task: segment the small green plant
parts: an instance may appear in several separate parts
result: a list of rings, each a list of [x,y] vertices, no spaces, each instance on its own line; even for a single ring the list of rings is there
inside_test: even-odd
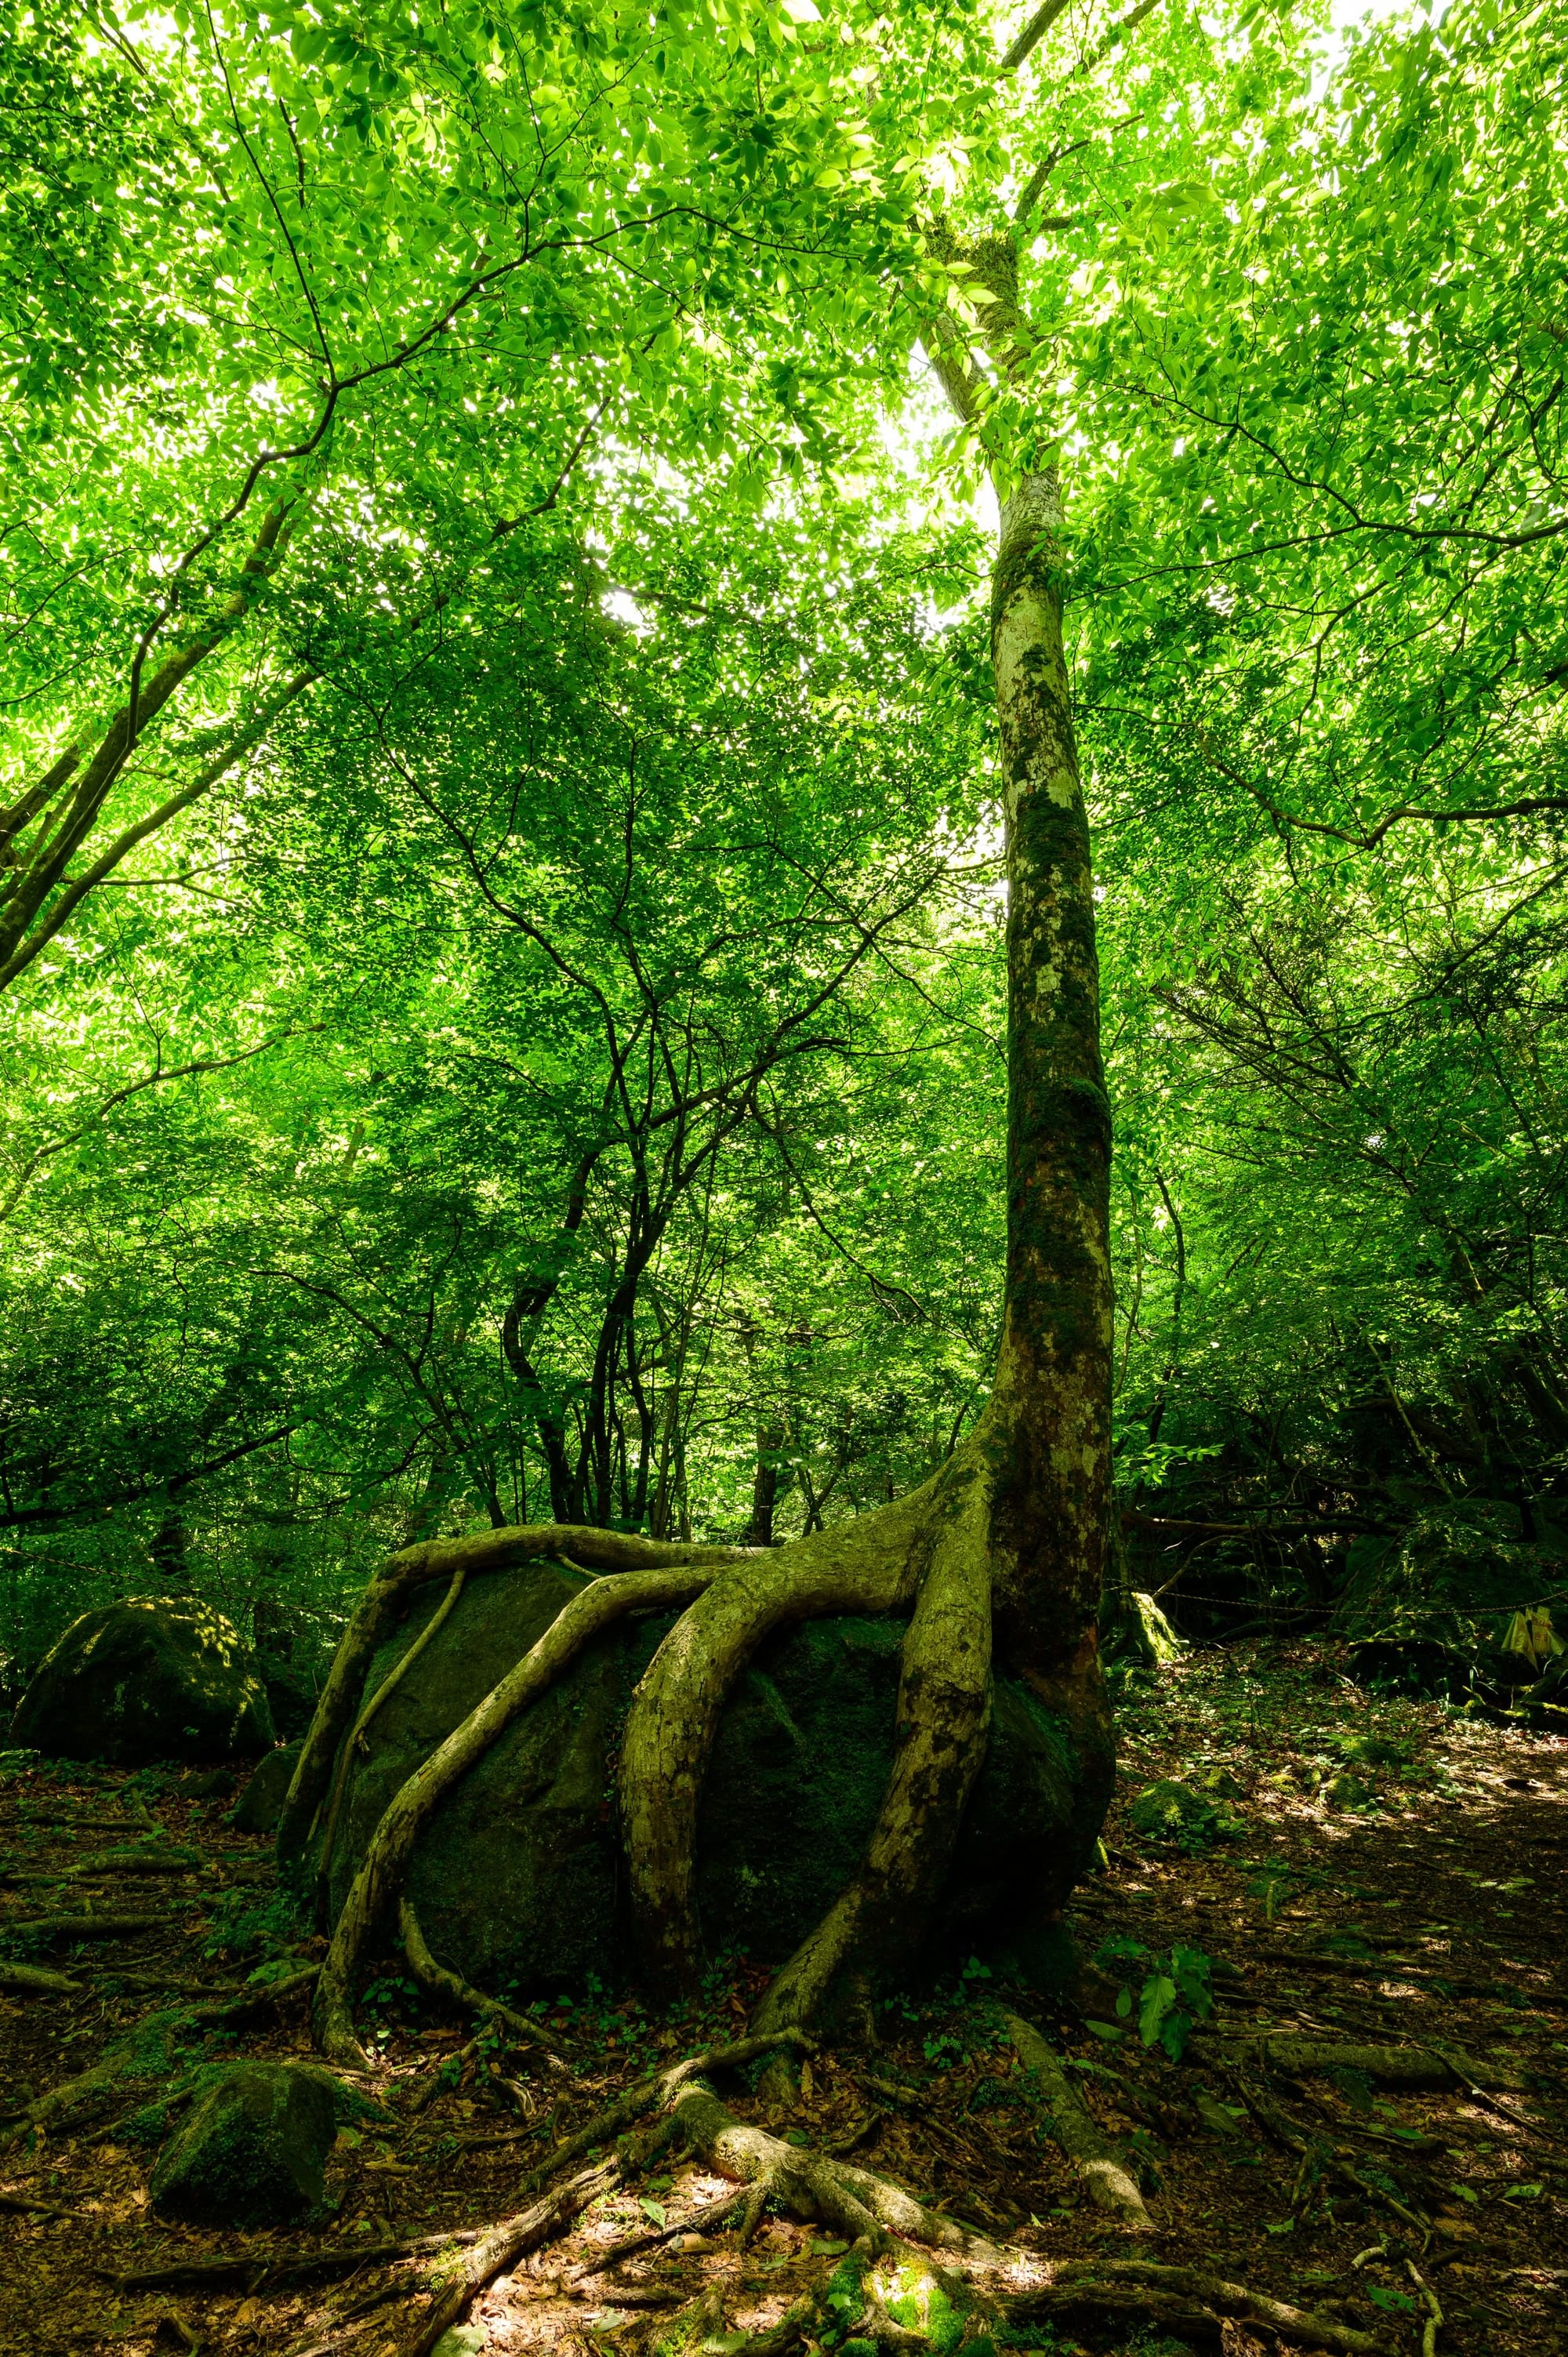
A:
[[[202,1954],[209,1960],[224,1956],[237,1960],[273,1955],[299,1943],[309,1932],[291,1895],[280,1890],[263,1899],[238,1889],[221,1895],[209,1920]]]
[[[1137,2028],[1145,2048],[1161,2047],[1173,2061],[1180,2060],[1196,2021],[1207,2019],[1213,2011],[1210,1960],[1203,1951],[1176,1944],[1144,1980],[1137,2004]],[[1133,2015],[1134,2002],[1131,1986],[1123,1986],[1117,2001],[1117,2013],[1124,2022]]]

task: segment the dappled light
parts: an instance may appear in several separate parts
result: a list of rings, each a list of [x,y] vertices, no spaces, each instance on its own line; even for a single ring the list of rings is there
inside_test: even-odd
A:
[[[1563,2342],[1568,2007],[1559,1892],[1568,1806],[1567,53],[1537,0],[686,0],[95,5],[0,11],[0,2357],[1155,2357],[1319,2349],[1337,2357],[1532,2357]]]

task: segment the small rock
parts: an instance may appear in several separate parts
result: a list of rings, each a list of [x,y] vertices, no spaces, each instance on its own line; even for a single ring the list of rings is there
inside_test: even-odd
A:
[[[303,1738],[266,1754],[247,1783],[227,1821],[238,1830],[248,1834],[269,1835],[275,1832],[303,1745]]]
[[[179,1779],[176,1789],[180,1797],[188,1800],[203,1801],[231,1798],[236,1791],[237,1780],[230,1770],[220,1769],[188,1772]]]
[[[329,2074],[312,2067],[256,2061],[227,2068],[199,2101],[186,2123],[161,2152],[150,2181],[151,2201],[159,2210],[193,2220],[250,2227],[300,2219],[321,2205],[326,2161],[335,2140],[338,2091]]]
[[[1332,1778],[1324,1788],[1324,1799],[1326,1805],[1335,1810],[1358,1811],[1375,1805],[1374,1797],[1370,1791],[1355,1777],[1345,1771]]]

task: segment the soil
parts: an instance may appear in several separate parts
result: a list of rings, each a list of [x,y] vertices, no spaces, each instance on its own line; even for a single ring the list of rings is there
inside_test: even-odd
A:
[[[999,2017],[1010,2006],[1074,2061],[1088,2106],[1138,2162],[1162,2259],[1205,2267],[1382,2336],[1391,2352],[1420,2349],[1429,2287],[1443,2309],[1435,2348],[1529,2357],[1568,2346],[1568,1975],[1559,1886],[1568,1821],[1568,1741],[1466,1720],[1444,1706],[1369,1696],[1346,1678],[1334,1649],[1246,1647],[1187,1654],[1120,1705],[1122,1777],[1104,1869],[1080,1889],[1070,1912],[1085,1969],[1070,1992],[1013,1984],[981,1963],[880,2006],[875,2045],[826,2046],[782,2112],[729,2080],[730,2107],[872,2165],[1010,2247],[1013,2280],[1125,2246],[1051,2140]],[[515,2049],[491,2050],[391,1966],[363,1995],[376,2064],[364,2091],[386,2114],[340,2134],[317,2226],[251,2234],[183,2227],[153,2215],[146,2189],[168,2085],[127,2084],[89,2125],[17,2138],[0,2158],[0,2352],[254,2352],[389,2357],[410,2338],[431,2284],[432,2252],[387,2261],[375,2246],[484,2225],[522,2206],[521,2179],[634,2076],[738,2032],[764,1975],[732,1956],[688,2005],[659,2015],[594,1987],[533,2007],[571,2049],[569,2078]],[[234,1987],[267,1959],[317,1955],[274,1888],[269,1846],[226,1825],[227,1801],[186,1798],[176,1777],[64,1768],[0,1778],[1,1923],[88,1906],[159,1919],[135,1938],[3,1947],[81,1981],[76,1996],[0,1995],[0,2104],[11,2112],[91,2063],[147,2013]],[[616,2351],[656,2341],[659,2317],[714,2284],[732,2333],[768,2324],[843,2248],[809,2223],[768,2217],[745,2251],[726,2226],[689,2247],[667,2241],[595,2277],[594,2252],[639,2229],[668,2232],[725,2190],[718,2179],[665,2155],[480,2297],[460,2344],[467,2352]],[[1520,2093],[1402,2091],[1350,2073],[1291,2081],[1264,2071],[1252,2033],[1267,2030],[1383,2045],[1433,2040],[1518,2073]],[[1216,1999],[1177,2059],[1142,2041],[1137,2016],[1172,1949]],[[309,2050],[302,2000],[254,2026],[188,2035],[184,2061]],[[1207,1803],[1179,1847],[1138,1839],[1126,1803],[1158,1778],[1179,1778]],[[155,1876],[106,1867],[56,1883],[75,1859],[136,1843],[198,1849],[200,1867]],[[1147,2352],[1186,2345],[1122,2326],[1036,2331],[1034,2347]],[[282,2253],[321,2255],[321,2273],[277,2279]],[[1248,2330],[1227,2327],[1228,2352],[1262,2348]],[[1246,2105],[1254,2093],[1286,2146]]]

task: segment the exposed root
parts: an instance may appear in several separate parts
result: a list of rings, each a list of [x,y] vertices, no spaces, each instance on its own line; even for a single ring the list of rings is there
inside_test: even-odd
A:
[[[417,2236],[324,2248],[281,2249],[259,2255],[255,2250],[178,2256],[142,2269],[96,2271],[124,2290],[185,2285],[200,2289],[241,2282],[252,2290],[355,2273],[368,2266],[472,2244],[482,2239],[483,2229],[445,2229]]]
[[[633,1697],[621,1745],[618,1789],[634,1929],[644,1969],[655,1988],[679,1986],[690,1976],[701,1951],[695,1904],[696,1823],[703,1779],[727,1694],[759,1644],[780,1629],[839,1612],[882,1613],[914,1599],[918,1544],[929,1513],[930,1485],[899,1502],[779,1550],[752,1555],[716,1580],[666,1636]]]
[[[750,2038],[711,2050],[642,2080],[622,2093],[582,2129],[553,2149],[523,2181],[522,2191],[529,2192],[582,2155],[605,2145],[648,2113],[669,2104],[682,2088],[702,2072],[739,2066],[787,2042],[811,2051],[814,2043],[799,2031],[789,2030]]]
[[[0,1963],[0,1990],[27,1995],[72,1996],[80,1993],[83,1985],[67,1975],[43,1968],[13,1963]]]
[[[1430,2232],[1430,2222],[1412,2210],[1387,2186],[1364,2178],[1341,2153],[1325,2151],[1319,2142],[1300,2136],[1279,2107],[1238,2074],[1231,2075],[1238,2093],[1270,2136],[1284,2148],[1300,2157],[1304,2175],[1308,2182],[1319,2168],[1362,2196],[1369,2205],[1389,2208],[1425,2241]]]
[[[52,1914],[34,1919],[6,1922],[5,1930],[10,1937],[64,1938],[74,1940],[127,1937],[167,1928],[175,1919],[167,1915],[86,1914],[79,1912]]]
[[[532,2021],[463,1980],[457,1974],[438,1964],[430,1952],[412,1905],[405,1896],[399,1902],[399,1925],[404,1953],[413,1978],[429,1990],[444,1996],[462,2009],[503,2027],[512,2040],[543,2054],[550,2068],[565,2074],[570,2069],[555,2040]]]
[[[1156,2231],[1126,2159],[1095,2123],[1056,2054],[1037,2030],[1018,2017],[1007,2014],[1004,2018],[1014,2045],[1026,2067],[1033,2071],[1048,2102],[1054,2138],[1079,2172],[1095,2205],[1115,2217],[1130,2233],[1150,2234]]]
[[[522,2255],[548,2240],[620,2179],[619,2165],[613,2162],[585,2171],[530,2208],[499,2222],[466,2252],[446,2282],[433,2294],[409,2336],[399,2346],[399,2357],[427,2357],[445,2332],[462,2319],[474,2297]]]
[[[360,1703],[365,1674],[389,1624],[408,1593],[438,1578],[451,1579],[459,1569],[469,1575],[564,1557],[599,1573],[628,1573],[682,1564],[713,1568],[746,1560],[747,1550],[668,1544],[611,1531],[578,1526],[545,1524],[515,1526],[456,1540],[435,1541],[413,1547],[391,1557],[362,1595],[338,1644],[290,1785],[277,1833],[278,1855],[286,1864],[301,1857],[332,1780],[335,1760]]]
[[[890,2240],[994,2258],[993,2246],[876,2173],[812,2149],[789,2145],[757,2125],[737,2121],[706,2084],[694,2078],[673,2097],[671,2111],[685,2141],[716,2172],[760,2191],[763,2201],[771,2198],[798,2216],[815,2218],[855,2242],[865,2236],[879,2250]]]
[[[318,2047],[334,2062],[363,2068],[366,2061],[352,2027],[352,1993],[360,1961],[388,1907],[398,1895],[418,1833],[452,1788],[486,1753],[516,1717],[552,1684],[598,1631],[629,1612],[686,1603],[714,1579],[714,1570],[683,1563],[656,1569],[596,1579],[570,1599],[535,1644],[401,1787],[381,1817],[346,1900],[317,1986],[314,2022]]]
[[[1265,2035],[1249,2038],[1232,2047],[1233,2059],[1255,2056],[1260,2063],[1288,2077],[1351,2069],[1382,2084],[1412,2088],[1445,2089],[1457,2083],[1479,2093],[1487,2090],[1520,2093],[1525,2083],[1517,2071],[1438,2045],[1379,2046],[1291,2036]]]
[[[918,1591],[902,1651],[894,1765],[861,1867],[848,1887],[775,1978],[755,2017],[758,2029],[811,2022],[842,1976],[865,1962],[903,1957],[918,1946],[953,1857],[962,1813],[984,1756],[989,1714],[992,1621],[983,1478],[976,1468],[964,1469],[947,1483],[934,1508],[944,1517]]]
[[[1056,2269],[1050,2283],[1007,2302],[1008,2316],[1021,2321],[1088,2315],[1134,2316],[1157,2320],[1172,2330],[1192,2330],[1218,2338],[1226,2317],[1261,2325],[1285,2339],[1338,2353],[1337,2357],[1381,2357],[1388,2344],[1380,2338],[1204,2271],[1140,2260],[1095,2259],[1066,2264]]]
[[[466,1567],[459,1564],[445,1598],[421,1631],[364,1705],[347,1740],[341,1746],[317,1866],[318,1902],[326,1893],[343,1798],[350,1770],[370,1723],[442,1627],[459,1599],[467,1579]]]

